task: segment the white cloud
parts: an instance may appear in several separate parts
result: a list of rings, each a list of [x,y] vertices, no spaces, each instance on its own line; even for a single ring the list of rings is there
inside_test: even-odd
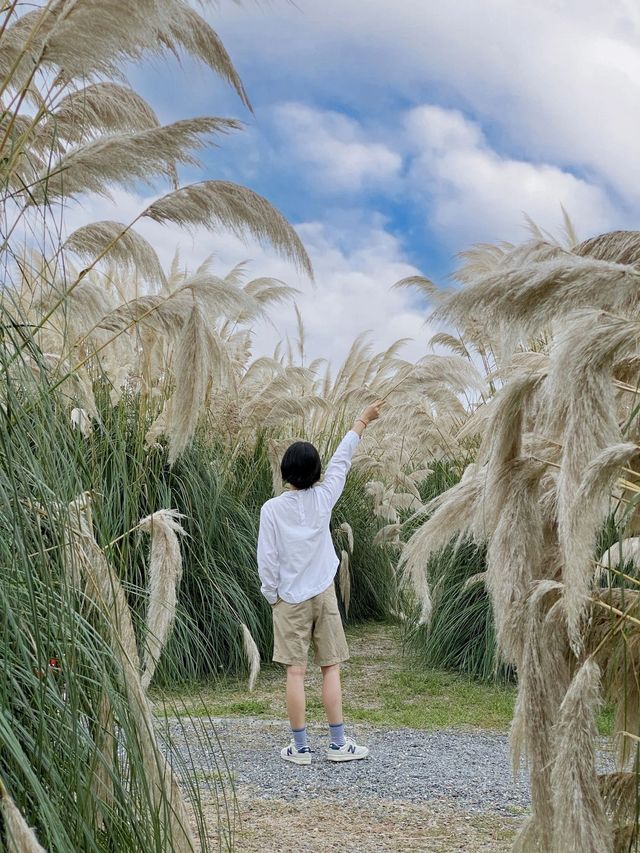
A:
[[[394,148],[375,142],[375,134],[350,116],[313,109],[300,104],[278,105],[274,112],[286,145],[282,154],[305,161],[302,177],[317,185],[322,193],[338,194],[344,189],[365,191],[368,185],[378,184],[378,190],[396,196],[402,194],[424,212],[426,224],[445,245],[456,248],[478,240],[523,239],[526,233],[524,214],[528,215],[541,227],[555,232],[562,223],[562,206],[568,211],[579,233],[586,236],[620,223],[604,189],[548,163],[534,163],[501,155],[491,148],[479,124],[466,118],[461,112],[432,105],[423,105],[408,111],[395,127]]]
[[[368,140],[359,123],[340,113],[315,109],[300,103],[285,103],[277,106],[273,112],[279,134],[286,146],[286,155],[295,158],[306,167],[303,176],[311,180],[317,188],[331,192],[354,191],[387,184],[397,177],[402,165],[401,157],[387,146],[379,142]]]
[[[296,4],[259,8],[226,6],[217,12],[215,23],[238,63],[254,68],[259,62],[261,77],[271,79],[285,65],[289,90],[306,91],[305,100],[312,100],[316,93],[378,116],[392,100],[417,103],[436,92],[439,103],[469,111],[520,158],[549,162],[562,168],[579,169],[609,184],[629,206],[640,204],[640,151],[637,144],[637,129],[640,124],[640,12],[634,0],[518,0],[458,0],[448,3],[431,0],[322,0],[301,0]],[[283,78],[276,97],[282,97]]]
[[[428,105],[413,109],[406,119],[408,142],[412,150],[411,183],[414,192],[423,197],[428,210],[428,224],[448,243],[457,246],[471,241],[505,239],[519,241],[525,236],[523,213],[527,214],[540,226],[554,232],[562,221],[561,205],[568,211],[579,234],[589,235],[609,227],[616,217],[604,190],[554,166],[523,161],[501,156],[489,147],[479,126],[465,118],[460,112]]]
[[[404,351],[405,357],[417,358],[425,354],[428,331],[424,324],[429,309],[419,307],[407,292],[392,290],[390,286],[403,277],[418,274],[418,270],[405,260],[400,242],[385,230],[381,221],[351,229],[347,248],[339,245],[344,239],[341,228],[339,233],[329,225],[318,223],[305,224],[298,229],[315,266],[317,282],[315,291],[306,286],[298,302],[309,336],[309,345],[314,354],[329,357],[335,367],[341,362],[358,334],[369,329],[375,351],[385,349],[399,338],[410,337],[415,340]]]

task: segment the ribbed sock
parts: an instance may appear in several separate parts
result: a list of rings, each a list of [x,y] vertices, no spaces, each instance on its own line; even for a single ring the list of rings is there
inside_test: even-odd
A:
[[[307,733],[306,727],[300,729],[292,729],[293,734],[295,743],[297,749],[300,750],[308,746],[308,742]]]
[[[329,726],[330,731],[331,743],[339,747],[343,746],[346,742],[345,738],[345,734],[344,723],[343,723],[332,725],[331,723]]]

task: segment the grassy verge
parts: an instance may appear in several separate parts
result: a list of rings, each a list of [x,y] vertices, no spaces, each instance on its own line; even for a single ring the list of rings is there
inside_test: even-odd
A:
[[[369,624],[349,627],[347,633],[352,659],[344,666],[343,679],[345,719],[355,723],[366,723],[387,728],[408,727],[427,730],[451,727],[468,727],[507,731],[513,712],[515,689],[511,686],[483,684],[454,673],[416,668],[402,653],[399,628],[390,625]],[[264,665],[254,692],[248,692],[245,680],[229,677],[180,689],[179,695],[184,714],[209,714],[216,717],[249,716],[268,719],[281,718],[284,714],[284,674],[281,667]],[[320,696],[320,675],[316,667],[310,666],[307,681],[308,718],[310,722],[322,720],[323,711]],[[159,711],[163,698],[175,698],[175,692],[155,690],[154,695]]]
[[[353,723],[365,723],[386,728],[406,727],[427,730],[447,728],[473,728],[506,732],[512,719],[516,694],[515,685],[483,683],[453,672],[419,667],[411,655],[403,655],[400,629],[394,625],[369,623],[346,627],[352,659],[343,666],[344,718]],[[191,715],[221,717],[245,716],[276,720],[285,716],[283,667],[265,663],[253,693],[248,692],[246,679],[223,675],[218,681],[200,682],[173,690],[154,688],[151,693],[160,714],[166,701],[171,714]],[[307,679],[308,722],[323,721],[323,710],[320,695],[321,677],[318,669],[310,663]],[[610,735],[613,728],[613,710],[606,705],[598,720],[599,734]]]

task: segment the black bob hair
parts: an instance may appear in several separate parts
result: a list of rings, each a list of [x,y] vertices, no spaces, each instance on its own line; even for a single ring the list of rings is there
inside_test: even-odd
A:
[[[298,441],[289,446],[282,459],[280,468],[283,481],[299,489],[308,489],[320,480],[321,472],[321,460],[317,450],[313,444],[303,441]]]

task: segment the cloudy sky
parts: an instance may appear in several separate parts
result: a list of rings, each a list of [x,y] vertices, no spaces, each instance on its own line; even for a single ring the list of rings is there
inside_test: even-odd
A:
[[[640,222],[640,6],[633,0],[308,0],[235,3],[223,0],[206,13],[225,43],[248,90],[255,112],[252,116],[220,81],[194,63],[154,65],[134,72],[133,81],[165,121],[205,114],[232,115],[246,121],[245,132],[223,140],[221,148],[204,155],[204,171],[190,170],[184,178],[221,177],[243,183],[269,197],[297,227],[316,269],[316,289],[270,252],[228,236],[199,233],[194,238],[151,225],[145,230],[168,262],[177,243],[190,266],[214,252],[221,270],[250,258],[252,276],[275,275],[302,289],[299,303],[307,328],[309,353],[340,361],[357,333],[370,329],[378,349],[401,337],[414,338],[405,354],[417,357],[426,352],[429,329],[423,325],[429,309],[408,293],[389,289],[401,277],[420,272],[442,283],[455,267],[455,253],[476,241],[520,240],[526,236],[523,211],[544,228],[559,234],[564,204],[581,237],[612,228],[636,228]],[[266,325],[257,331],[256,347],[263,352],[295,327],[293,309],[278,311],[275,331]],[[141,203],[130,193],[116,196],[121,219]],[[88,201],[92,213],[102,215],[105,206]]]

